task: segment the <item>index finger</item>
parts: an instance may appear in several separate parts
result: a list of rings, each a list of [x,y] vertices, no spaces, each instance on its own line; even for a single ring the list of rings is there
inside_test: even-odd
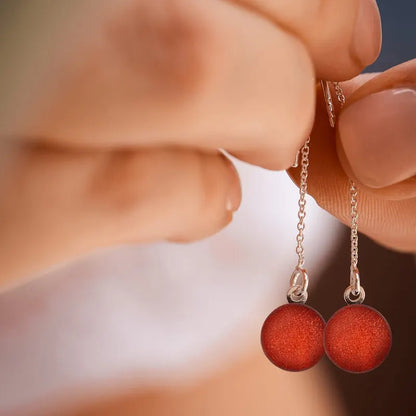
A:
[[[358,74],[376,59],[379,53],[381,44],[381,24],[378,9],[375,0],[285,0],[281,1],[271,0],[228,0],[243,4],[272,20],[277,24],[298,36],[308,48],[316,69],[317,78],[338,81],[349,79]]]
[[[166,146],[192,147],[206,151],[223,148],[248,162],[276,169],[290,166],[298,149],[308,134],[313,121],[315,104],[313,64],[304,45],[297,37],[244,7],[221,0],[201,0],[195,3],[184,0],[119,0],[113,3],[114,10],[97,12],[88,24],[88,33],[77,37],[66,49],[65,59],[55,64],[56,70],[46,80],[42,80],[36,97],[37,104],[26,119],[17,110],[19,121],[8,135],[60,146],[103,149]],[[85,31],[85,23],[79,29]]]

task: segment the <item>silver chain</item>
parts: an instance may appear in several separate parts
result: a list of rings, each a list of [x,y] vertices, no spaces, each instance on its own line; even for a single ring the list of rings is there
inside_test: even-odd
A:
[[[358,271],[358,205],[358,190],[356,185],[352,179],[349,179],[350,204],[351,230],[351,271]],[[346,98],[342,89],[338,82],[333,83],[336,95],[341,108],[342,108],[346,101]]]
[[[354,182],[350,179],[350,186],[351,208],[350,212],[351,218],[351,270],[358,270],[358,208],[358,191],[356,186]]]
[[[308,138],[301,149],[301,169],[300,178],[299,195],[298,208],[299,206],[298,215],[298,220],[297,227],[298,233],[296,237],[296,252],[298,256],[298,260],[297,267],[303,268],[305,260],[304,255],[304,249],[303,245],[304,239],[305,220],[306,214],[305,205],[306,207],[307,181],[308,175],[309,157],[309,153],[310,149],[309,146],[310,138]]]
[[[345,104],[346,100],[342,87],[340,86],[338,82],[334,82],[333,84],[338,101],[340,103],[341,109],[344,104]]]
[[[290,281],[290,288],[287,295],[288,302],[299,302],[304,303],[307,299],[308,276],[303,267],[305,262],[303,242],[304,244],[304,233],[305,227],[307,183],[309,162],[309,148],[310,136],[303,146],[300,152],[301,158],[301,170],[300,174],[298,222],[297,227],[298,232],[296,238],[296,252],[298,256],[298,262],[292,275]],[[360,278],[358,268],[358,190],[356,185],[352,179],[349,180],[350,203],[351,229],[351,255],[350,278],[350,284],[346,289],[344,293],[344,298],[346,302],[350,304],[357,303],[362,303],[365,297],[365,293],[364,289],[360,284]],[[334,128],[336,118],[331,93],[330,83],[333,87],[339,104],[341,109],[346,102],[346,98],[342,88],[338,82],[321,81],[330,124]],[[298,166],[298,155],[297,157],[294,166]]]
[[[296,252],[298,257],[298,261],[290,279],[290,287],[286,297],[289,303],[305,303],[308,297],[307,291],[309,282],[308,274],[304,268],[303,269],[305,260],[303,242],[304,244],[304,237],[306,210],[305,211],[306,204],[307,184],[309,161],[309,146],[310,138],[308,137],[300,151],[301,162],[300,160],[301,167],[300,178],[298,209],[298,219],[297,228],[298,232],[296,238]],[[298,155],[295,164],[298,165]]]
[[[351,237],[350,235],[351,248],[350,285],[346,289],[344,293],[344,298],[346,302],[350,304],[364,302],[365,294],[364,288],[360,284],[360,279],[358,267],[358,190],[355,182],[349,178],[350,207],[351,227]],[[341,108],[342,108],[346,101],[346,98],[342,88],[338,82],[333,82],[332,84],[334,88],[336,96]],[[327,95],[330,90],[328,82],[324,82],[322,85],[326,101],[328,99]],[[334,125],[335,115],[336,114],[329,114],[330,120]]]

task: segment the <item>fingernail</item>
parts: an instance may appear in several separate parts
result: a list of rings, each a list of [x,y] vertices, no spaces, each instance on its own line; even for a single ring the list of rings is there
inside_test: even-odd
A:
[[[403,87],[384,91],[369,95],[351,104],[340,114],[339,125],[339,133],[344,152],[351,168],[359,181],[370,187],[379,188],[394,184],[416,175],[416,88]]]
[[[367,66],[375,60],[379,53],[381,44],[381,30],[380,17],[376,3],[372,0],[360,0],[352,41],[352,53],[359,61],[363,66]]]
[[[231,212],[235,211],[239,208],[241,201],[241,186],[239,177],[237,171],[232,163],[227,158],[226,163],[229,172],[228,187],[228,191],[226,199],[226,210]]]

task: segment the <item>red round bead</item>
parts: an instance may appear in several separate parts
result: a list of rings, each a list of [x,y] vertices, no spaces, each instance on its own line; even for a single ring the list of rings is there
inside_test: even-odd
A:
[[[261,333],[261,342],[263,350],[268,359],[279,368],[290,371],[299,371],[307,369],[316,364],[324,354],[323,341],[323,334],[325,322],[320,314],[311,307],[301,304],[292,303],[283,305],[274,310],[266,319],[263,325]]]
[[[392,340],[392,336],[390,327],[387,321],[378,311],[371,307],[359,304],[346,306],[337,311],[327,323],[324,334],[324,345],[326,353],[332,362],[339,367],[344,370],[355,373],[362,373],[370,371],[379,366],[385,359],[390,351]]]

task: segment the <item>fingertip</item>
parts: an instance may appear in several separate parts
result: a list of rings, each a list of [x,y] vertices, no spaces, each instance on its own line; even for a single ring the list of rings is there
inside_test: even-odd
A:
[[[363,68],[374,62],[380,52],[382,35],[380,14],[376,2],[373,0],[360,0],[351,44],[351,53],[352,59],[356,61],[359,66]]]
[[[233,211],[226,211],[224,215],[217,225],[209,230],[195,230],[190,234],[188,233],[183,235],[179,234],[174,235],[167,238],[166,241],[179,244],[188,244],[196,242],[214,235],[222,230],[230,224],[233,220],[234,215]]]
[[[181,221],[175,220],[171,225],[169,233],[165,234],[165,239],[172,242],[187,243],[200,240],[215,234],[232,222],[234,214],[240,206],[242,198],[241,184],[238,172],[231,160],[221,152],[208,154],[201,153],[198,159],[198,167],[194,174],[198,189],[188,190],[188,200],[184,199],[181,204],[183,213]]]
[[[242,196],[241,182],[239,176],[238,172],[231,160],[223,154],[221,154],[227,171],[228,179],[228,190],[226,195],[225,208],[227,212],[233,212],[237,211],[241,204]]]
[[[416,120],[414,116],[416,109],[416,89],[407,87],[386,90],[369,95],[354,102],[341,113],[339,121],[339,134],[345,156],[351,169],[360,182],[371,188],[382,188],[405,180],[416,174],[415,162],[416,146]]]
[[[277,171],[286,170],[290,168],[293,164],[295,160],[297,151],[294,144],[294,148],[289,150],[284,150],[274,149],[257,151],[235,152],[232,154],[239,159],[248,163],[268,170]]]

